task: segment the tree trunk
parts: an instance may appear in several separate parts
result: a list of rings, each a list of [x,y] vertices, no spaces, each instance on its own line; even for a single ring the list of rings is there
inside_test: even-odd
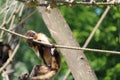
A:
[[[59,9],[55,8],[50,11],[50,13],[49,13],[45,11],[47,9],[44,7],[39,7],[37,8],[41,15],[51,34],[54,39],[55,40],[57,44],[70,46],[79,47],[79,45],[75,39],[68,25],[63,17],[60,12]],[[65,49],[60,49],[61,52],[65,58],[66,61],[75,79],[76,80],[97,80],[97,79],[87,60],[87,59],[84,54],[83,51],[79,50]]]

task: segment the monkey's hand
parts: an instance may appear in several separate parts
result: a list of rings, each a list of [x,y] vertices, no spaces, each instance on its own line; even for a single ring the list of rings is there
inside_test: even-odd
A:
[[[30,75],[30,80],[48,80],[52,78],[56,73],[56,71],[50,69],[48,66],[44,65],[38,65],[34,66],[34,67]]]

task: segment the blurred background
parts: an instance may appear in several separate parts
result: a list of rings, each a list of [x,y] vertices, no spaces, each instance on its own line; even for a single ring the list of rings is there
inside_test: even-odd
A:
[[[84,6],[80,5],[78,6],[74,6],[70,8],[66,6],[63,6],[59,7],[60,10],[66,21],[70,27],[77,41],[80,45],[82,47],[95,26],[103,13],[107,6]],[[87,47],[89,48],[98,49],[103,49],[107,50],[120,51],[120,7],[115,6],[114,8],[113,5],[103,21],[90,42]],[[120,55],[115,54],[103,53],[86,51],[84,53],[88,59],[89,63],[94,71],[99,80],[120,80]],[[15,70],[12,77],[12,80],[18,80],[17,77],[19,75],[23,73],[24,72],[30,72],[33,66],[41,63],[41,61],[35,54],[34,50],[30,48],[28,44],[23,40],[25,39],[21,39],[20,42],[20,46],[15,57],[14,58],[14,70]],[[38,12],[37,12],[31,17],[30,17],[25,28],[24,27],[24,32],[26,32],[28,30],[33,30],[37,32],[41,32],[45,34],[54,42],[44,22]],[[61,69],[57,75],[58,76],[55,76],[54,80],[62,80],[64,77],[69,68],[68,67],[66,62],[64,58],[61,53],[62,61],[61,65]],[[74,79],[71,73],[66,80],[74,80]],[[5,1],[3,0],[0,1],[0,6],[2,6],[3,5]],[[4,16],[5,15],[0,15],[0,21],[2,21],[2,16]],[[35,8],[32,8],[31,11],[35,10]],[[5,43],[5,39],[4,37],[4,41]],[[0,80],[2,80],[2,78],[0,78]]]

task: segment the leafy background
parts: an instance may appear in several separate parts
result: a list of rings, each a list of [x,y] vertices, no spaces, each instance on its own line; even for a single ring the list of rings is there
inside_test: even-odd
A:
[[[82,47],[91,32],[99,19],[104,11],[106,7],[101,6],[97,7],[99,6],[92,7],[94,6],[83,6],[79,5],[81,6],[75,6],[70,8],[65,6],[59,8],[62,14],[69,25],[74,35],[74,36],[80,45]],[[111,50],[120,51],[120,8],[118,7],[112,7],[111,9],[100,26],[100,27],[96,32],[94,36],[91,41],[87,47],[91,48],[102,49]],[[120,56],[115,54],[109,54],[96,52],[84,51],[85,55],[86,55],[91,66],[99,80],[120,80],[120,60]],[[25,72],[30,72],[32,68],[35,64],[40,64],[41,62],[41,60],[33,53],[35,53],[23,39],[21,39],[21,44],[16,56],[15,55],[14,64],[15,71],[12,77],[14,78],[11,80],[17,80],[17,76]],[[44,33],[48,36],[53,40],[44,22],[41,17],[38,13],[36,13],[30,18],[27,27],[26,25],[25,31],[30,30],[35,30],[36,32],[40,32]],[[67,64],[63,56],[61,54],[62,58],[62,64],[60,72],[57,75],[54,79],[55,80],[62,80],[68,69],[68,68]],[[70,76],[69,75],[68,80],[74,80],[74,79],[71,73]]]

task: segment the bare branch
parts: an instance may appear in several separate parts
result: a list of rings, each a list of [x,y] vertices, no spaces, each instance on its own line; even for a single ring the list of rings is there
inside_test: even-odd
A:
[[[58,3],[62,5],[67,5],[71,4],[72,6],[77,5],[77,6],[81,5],[92,6],[97,6],[101,5],[108,6],[106,5],[115,6],[119,6],[120,4],[120,2],[80,2],[82,1],[78,2],[77,1],[75,2],[71,2],[73,3],[62,1],[55,1]]]
[[[83,46],[84,48],[87,47],[87,46],[91,40],[97,30],[102,22],[109,11],[110,10],[110,6],[107,6],[107,7],[99,20],[91,33]]]
[[[32,4],[32,6],[42,6],[40,7],[45,6],[46,7],[50,5],[51,5],[51,8],[54,8],[58,6],[58,7],[61,6],[78,6],[82,5],[89,6],[101,6],[99,5],[108,6],[108,5],[111,6],[120,6],[120,1],[116,1],[102,2],[96,2],[93,0],[89,1],[91,2],[76,1],[71,2],[71,0],[70,1],[56,0],[47,0],[48,3],[44,2],[44,3],[37,2],[36,4],[36,0],[31,0],[30,4]],[[27,1],[22,1],[26,6],[27,4],[26,5]]]

